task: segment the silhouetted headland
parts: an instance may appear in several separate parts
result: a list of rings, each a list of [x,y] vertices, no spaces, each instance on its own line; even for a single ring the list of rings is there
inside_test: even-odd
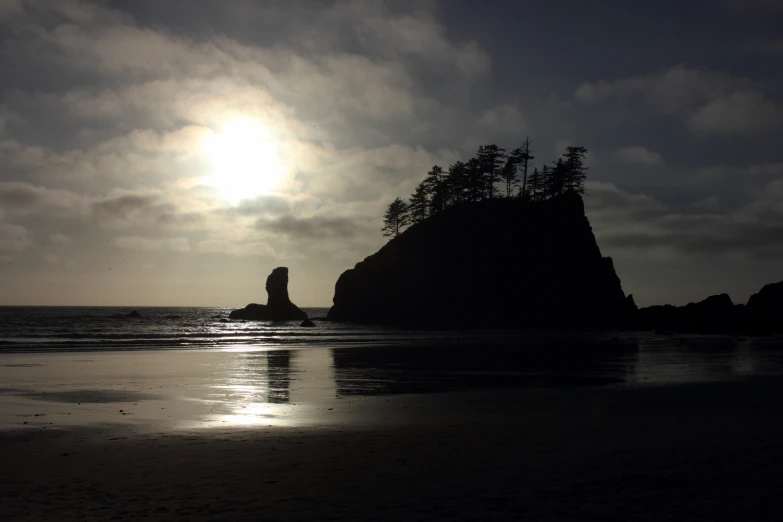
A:
[[[273,321],[304,320],[308,318],[307,314],[290,301],[288,290],[288,267],[278,267],[273,270],[266,280],[266,290],[269,298],[266,305],[252,303],[241,309],[232,311],[229,316],[231,319],[248,320],[268,320]]]
[[[494,199],[456,204],[414,225],[393,239],[377,252],[341,275],[335,287],[334,305],[327,316],[329,320],[344,321],[471,327],[551,326],[558,327],[589,327],[619,325],[633,309],[632,300],[626,298],[610,258],[602,256],[585,213],[582,198],[577,193],[565,193],[546,200],[533,202],[515,198]]]

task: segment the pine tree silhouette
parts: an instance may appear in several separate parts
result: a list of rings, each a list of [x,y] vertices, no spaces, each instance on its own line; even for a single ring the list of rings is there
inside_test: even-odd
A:
[[[410,220],[408,213],[408,205],[405,201],[398,197],[388,206],[388,207],[384,217],[384,226],[382,229],[383,235],[386,237],[392,236],[397,237],[401,231],[401,229],[409,224]]]

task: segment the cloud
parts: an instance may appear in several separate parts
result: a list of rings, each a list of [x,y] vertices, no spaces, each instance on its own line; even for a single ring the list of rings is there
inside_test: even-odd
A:
[[[184,237],[178,237],[167,240],[167,245],[170,250],[178,252],[190,252],[191,248],[188,239]]]
[[[661,154],[650,150],[641,146],[629,146],[618,149],[615,153],[616,157],[622,161],[630,164],[653,165],[661,164],[663,161]]]
[[[255,241],[245,242],[237,242],[228,240],[214,239],[210,239],[199,242],[197,246],[197,250],[202,253],[215,254],[220,254],[234,256],[257,256],[277,258],[277,253],[268,243]]]
[[[603,81],[581,84],[574,93],[575,99],[584,104],[596,104],[612,99],[623,102],[641,95],[655,110],[683,116],[685,122],[691,130],[704,133],[744,133],[768,128],[778,124],[783,109],[778,101],[771,99],[763,90],[764,86],[758,82],[743,77],[682,65],[678,65],[669,69],[647,75],[631,77],[610,82]]]
[[[595,83],[585,82],[576,89],[574,97],[582,103],[598,103],[612,97],[619,97],[640,94],[661,107],[670,110],[675,110],[690,106],[693,104],[720,97],[741,89],[756,86],[755,82],[745,78],[736,77],[722,72],[716,72],[701,68],[694,68],[680,64],[667,69],[650,74],[631,77],[609,82],[603,80]]]
[[[3,222],[0,222],[0,251],[7,251],[18,252],[26,249],[33,243],[28,233],[27,229],[21,226]]]
[[[64,245],[69,243],[71,239],[67,236],[63,234],[53,234],[49,236],[49,238],[50,242],[56,245]]]
[[[259,219],[256,224],[257,229],[280,233],[291,237],[311,239],[336,238],[351,238],[357,233],[357,227],[353,219],[338,217],[328,217],[316,216],[305,218],[299,218],[292,216],[284,216],[273,220]]]
[[[778,163],[753,164],[743,170],[743,174],[747,176],[758,177],[779,177],[783,178],[783,162]]]
[[[70,191],[55,189],[50,189],[21,182],[0,182],[0,210],[9,215],[25,216],[36,215],[46,215],[53,218],[83,216],[87,214],[87,207],[82,196]]]
[[[137,236],[125,236],[115,239],[114,244],[119,248],[131,250],[150,251],[157,251],[168,250],[176,252],[188,252],[191,250],[189,240],[184,237],[179,237],[167,239],[156,239]]]
[[[695,206],[696,213],[684,213],[674,211],[649,196],[628,193],[610,184],[592,182],[588,184],[587,211],[601,247],[612,251],[641,252],[685,256],[712,256],[719,255],[739,257],[747,259],[783,259],[783,181],[776,181],[767,184],[755,201],[721,214],[712,212],[718,201],[704,200]]]
[[[0,22],[12,19],[17,17],[23,13],[23,0],[0,0]]]
[[[722,133],[749,132],[767,129],[781,125],[783,118],[783,108],[757,91],[741,91],[713,100],[697,109],[690,117],[689,123],[691,128],[697,131],[707,133]]]
[[[774,57],[783,56],[783,39],[770,39],[766,40],[758,40],[749,45],[749,51],[756,53]]]
[[[483,113],[479,118],[479,125],[485,127],[493,132],[501,132],[505,134],[521,134],[525,128],[525,124],[521,114],[519,108],[511,104],[502,104]]]

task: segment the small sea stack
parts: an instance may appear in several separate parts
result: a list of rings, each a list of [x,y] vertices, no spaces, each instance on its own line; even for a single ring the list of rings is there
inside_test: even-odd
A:
[[[304,320],[308,318],[307,314],[290,301],[288,290],[288,267],[278,267],[273,270],[266,280],[266,289],[268,296],[267,304],[263,305],[255,303],[248,304],[245,308],[232,311],[229,315],[229,319],[261,321],[275,321]]]

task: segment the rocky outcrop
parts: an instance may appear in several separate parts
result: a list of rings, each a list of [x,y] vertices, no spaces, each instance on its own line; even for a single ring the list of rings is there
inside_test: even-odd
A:
[[[748,314],[761,320],[775,320],[783,317],[783,282],[766,284],[758,293],[754,294],[750,297],[746,307]]]
[[[261,320],[276,321],[299,320],[307,319],[307,314],[291,302],[288,293],[288,267],[278,267],[273,270],[266,280],[266,289],[268,296],[267,304],[263,305],[254,303],[248,304],[245,308],[232,311],[229,315],[229,319],[248,320]]]
[[[681,307],[677,307],[670,305],[657,305],[640,309],[636,315],[636,326],[646,329],[656,330],[663,333],[674,332],[732,332],[740,328],[741,324],[740,310],[732,301],[729,295],[725,294],[710,296],[702,301],[688,304]]]
[[[621,323],[635,305],[625,297],[611,259],[602,257],[586,215],[581,196],[567,194],[544,202],[528,203],[511,199],[500,199],[456,205],[410,228],[369,257],[341,275],[335,286],[334,304],[326,318],[335,321],[345,321],[466,327],[525,325],[568,327],[610,326]]]
[[[631,324],[635,328],[670,333],[680,332],[687,333],[761,335],[783,333],[783,323],[780,319],[783,315],[783,282],[765,285],[758,293],[752,295],[746,305],[740,304],[735,305],[727,294],[714,295],[698,303],[691,303],[682,307],[668,305],[647,307],[639,310]]]

